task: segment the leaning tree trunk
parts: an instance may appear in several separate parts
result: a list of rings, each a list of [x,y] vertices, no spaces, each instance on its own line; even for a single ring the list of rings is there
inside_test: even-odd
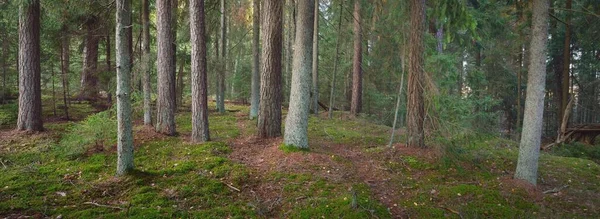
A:
[[[515,174],[515,178],[525,180],[535,185],[537,181],[537,176],[539,153],[541,141],[543,118],[546,70],[546,49],[548,38],[548,17],[549,1],[545,0],[533,0],[533,6],[532,29],[530,49],[530,59],[528,73],[528,80],[524,114],[523,129],[520,144],[519,154],[517,166]]]
[[[360,1],[356,0],[354,7],[354,48],[353,65],[352,84],[351,105],[350,110],[352,115],[356,116],[361,111],[362,105],[362,82],[363,78],[362,63],[362,38],[361,15],[361,10]]]
[[[410,147],[425,147],[424,140],[424,106],[423,89],[424,67],[424,48],[423,44],[425,27],[425,0],[410,0],[410,19],[411,29],[409,39],[409,63],[408,67],[409,72],[408,76],[407,93],[408,97],[407,106],[407,145]]]
[[[564,40],[563,49],[561,83],[561,93],[560,95],[561,99],[560,112],[559,116],[561,119],[564,115],[569,100],[568,99],[570,95],[569,93],[570,79],[570,69],[571,51],[570,47],[571,41],[571,25],[570,27],[571,19],[570,12],[567,12],[565,16],[566,16],[565,23],[565,36]],[[566,0],[566,10],[571,10],[572,4],[572,0]],[[562,124],[558,124],[559,126]]]
[[[263,49],[262,50],[262,64],[260,95],[260,103],[258,119],[258,135],[262,138],[266,138],[277,137],[281,135],[281,91],[282,49],[282,29],[283,7],[283,1],[279,0],[263,0],[263,31],[261,32]]]
[[[341,1],[340,4],[340,9],[337,33],[338,33],[338,35],[336,41],[334,62],[333,73],[331,84],[330,96],[328,113],[328,117],[330,120],[333,116],[334,100],[335,94],[334,96],[336,80],[336,75],[338,67],[339,50],[341,38],[341,29],[342,19],[343,5],[343,1]]]
[[[318,103],[319,99],[318,73],[318,36],[319,30],[318,32],[319,10],[319,0],[315,0],[314,13],[313,35],[313,39],[312,58],[313,58],[312,65],[312,90],[313,100],[312,98],[313,113],[318,116],[318,111],[319,107]]]
[[[294,50],[291,87],[290,96],[289,109],[286,120],[284,140],[283,144],[301,148],[308,148],[308,120],[310,101],[310,92],[312,64],[314,24],[314,15],[315,1],[311,0],[299,1],[298,8],[299,12],[296,21],[296,25],[297,29],[296,33]]]
[[[226,50],[226,31],[225,0],[220,0],[220,11],[221,15],[220,20],[220,41],[219,45],[220,47],[219,61],[219,65],[220,69],[217,75],[217,101],[216,99],[217,110],[221,113],[225,113],[225,103],[224,105],[225,99],[225,77],[227,69]]]
[[[97,35],[98,21],[96,17],[92,16],[85,22],[86,28],[86,35],[85,40],[83,70],[81,79],[80,96],[79,94],[80,99],[96,100],[98,91],[97,62],[98,62],[98,52],[99,38]]]
[[[40,4],[39,0],[30,0],[32,1],[22,3],[19,8],[19,65],[19,103],[17,125],[17,130],[36,131],[43,131],[41,92],[40,57]]]
[[[253,55],[252,70],[251,95],[251,106],[249,115],[250,119],[255,119],[258,115],[259,104],[260,96],[260,73],[259,69],[260,63],[259,59],[260,57],[260,36],[259,38],[260,30],[260,5],[259,0],[253,0],[253,32],[252,51]]]
[[[149,0],[143,0],[142,5],[142,54],[142,77],[143,93],[144,125],[152,125],[152,120],[151,113],[152,115],[151,98],[151,89],[150,72],[151,64],[150,41],[150,23],[149,16],[150,12],[149,5]]]
[[[131,64],[131,54],[129,49],[130,45],[127,35],[132,33],[126,29],[131,29],[131,4],[130,0],[117,0],[116,5],[116,35],[115,39],[116,43],[117,81],[117,90],[116,94],[117,100],[118,143],[117,148],[118,157],[117,166],[117,175],[123,175],[134,168],[133,155],[133,139],[131,115],[131,94],[130,90]]]
[[[168,135],[175,135],[176,131],[175,126],[175,91],[174,87],[175,81],[175,74],[173,66],[174,60],[172,42],[173,42],[171,28],[171,18],[172,14],[171,5],[169,0],[157,0],[156,4],[157,8],[157,44],[158,46],[157,53],[158,65],[157,63],[158,78],[157,82],[158,86],[157,113],[157,118],[156,131]]]
[[[207,100],[207,70],[205,24],[204,0],[191,0],[189,5],[190,17],[190,38],[192,46],[191,55],[191,71],[192,107],[192,142],[204,142],[210,140],[209,133],[208,113]]]

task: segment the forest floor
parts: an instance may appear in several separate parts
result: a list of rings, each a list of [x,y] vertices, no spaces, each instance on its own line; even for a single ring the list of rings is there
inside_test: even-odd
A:
[[[46,132],[28,134],[12,131],[15,109],[11,104],[0,106],[0,193],[0,218],[23,218],[31,216],[37,218],[121,218],[126,216],[144,218],[255,218],[493,218],[600,218],[600,166],[598,160],[559,156],[553,152],[543,152],[540,161],[540,176],[537,188],[512,179],[518,151],[518,145],[512,141],[489,136],[471,135],[428,142],[432,149],[410,149],[399,143],[387,148],[390,128],[372,123],[361,118],[352,118],[341,112],[336,112],[334,119],[327,119],[325,115],[311,116],[309,123],[310,150],[306,151],[283,147],[281,138],[265,140],[255,138],[256,120],[248,120],[248,105],[227,104],[228,113],[210,112],[209,121],[212,141],[204,144],[192,144],[188,141],[191,129],[189,108],[183,107],[176,119],[179,135],[172,137],[157,134],[138,120],[134,122],[136,171],[126,177],[116,178],[116,124],[113,108],[99,113],[88,104],[74,102],[70,111],[78,121],[65,121],[53,118],[51,111],[46,111]],[[135,118],[141,118],[140,110],[135,110]]]

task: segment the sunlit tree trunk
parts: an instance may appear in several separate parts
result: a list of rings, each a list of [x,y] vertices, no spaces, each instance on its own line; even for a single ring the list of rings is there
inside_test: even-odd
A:
[[[22,2],[19,7],[19,99],[17,126],[17,130],[36,131],[43,131],[41,94],[40,55],[40,0],[30,0],[32,1]]]
[[[362,63],[362,37],[361,14],[361,5],[360,0],[356,0],[354,7],[354,49],[353,64],[352,85],[352,92],[351,105],[350,110],[352,115],[356,115],[361,112],[362,106],[362,82],[363,78]]]
[[[423,46],[425,27],[425,0],[410,0],[410,22],[409,53],[407,93],[408,100],[407,103],[407,145],[410,147],[425,147],[424,138],[424,100],[423,96],[424,66],[424,46]]]
[[[291,87],[289,109],[286,119],[285,133],[284,138],[284,144],[302,148],[308,148],[308,120],[310,101],[311,70],[312,72],[313,37],[315,1],[310,0],[299,1],[298,8],[298,15],[296,25],[297,28],[295,40],[295,46],[293,62]]]
[[[149,16],[150,12],[149,5],[149,0],[143,0],[142,3],[142,67],[142,75],[143,97],[144,121],[144,125],[152,125],[152,120],[151,113],[152,115],[151,98],[151,87],[150,74],[151,64],[150,41],[150,23]]]
[[[262,9],[264,17],[263,22],[263,31],[261,31],[261,36],[263,48],[262,50],[261,61],[262,68],[261,75],[260,102],[258,120],[258,137],[265,138],[277,137],[281,135],[281,96],[282,46],[282,33],[283,1],[279,0],[264,0]]]
[[[131,53],[129,49],[130,45],[127,35],[132,33],[126,29],[131,29],[131,2],[128,0],[116,0],[116,35],[115,39],[116,43],[117,81],[117,90],[116,94],[117,100],[117,111],[118,133],[117,151],[118,155],[117,166],[117,175],[123,175],[130,171],[134,168],[133,155],[133,139],[131,115],[131,94],[130,90],[131,64]]]
[[[156,4],[157,8],[157,43],[158,47],[157,52],[157,64],[158,79],[157,82],[158,90],[156,128],[157,132],[169,135],[173,135],[176,133],[175,124],[175,91],[174,87],[175,79],[175,74],[173,66],[174,58],[172,43],[173,42],[171,24],[171,17],[172,15],[171,4],[169,0],[157,0]]]
[[[191,79],[192,101],[192,142],[204,142],[210,140],[209,133],[208,113],[207,100],[207,83],[206,34],[204,0],[190,0],[189,9],[190,15],[190,38],[192,46],[191,53]]]
[[[528,80],[524,114],[523,129],[520,142],[518,162],[515,174],[515,178],[525,180],[535,185],[537,180],[538,163],[541,140],[543,117],[546,68],[546,49],[548,38],[548,17],[549,1],[545,0],[533,0],[533,6],[532,29],[530,49],[530,60],[528,72]]]
[[[258,116],[258,112],[260,101],[260,73],[259,69],[260,63],[260,6],[260,0],[253,0],[253,32],[252,51],[253,55],[252,66],[252,71],[251,94],[251,105],[249,117],[252,119],[256,118]]]

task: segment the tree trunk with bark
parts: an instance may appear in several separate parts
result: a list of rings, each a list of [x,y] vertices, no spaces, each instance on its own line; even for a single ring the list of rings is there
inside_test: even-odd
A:
[[[352,115],[356,116],[357,114],[361,112],[362,106],[362,82],[363,78],[362,63],[362,37],[361,14],[361,5],[360,0],[356,0],[354,7],[354,49],[353,64],[352,85],[352,92],[351,105],[350,110]]]
[[[279,0],[264,0],[262,9],[264,17],[263,22],[263,30],[261,33],[262,44],[263,46],[261,58],[262,59],[261,66],[262,64],[260,95],[260,103],[258,118],[258,135],[262,138],[269,138],[281,136],[281,96],[282,46],[282,29],[283,7],[283,1]]]
[[[177,0],[170,0],[171,6],[170,8],[172,12],[171,17],[171,32],[172,36],[171,40],[172,54],[173,58],[171,67],[173,68],[173,72],[172,79],[174,82],[171,86],[173,87],[171,88],[175,93],[175,104],[174,108],[175,112],[177,111],[177,107],[179,106],[178,98],[177,77],[176,73],[177,71],[177,31],[178,23],[177,25],[178,19],[178,10],[179,4],[178,6],[179,1]]]
[[[97,98],[98,90],[97,64],[98,60],[98,53],[99,37],[97,36],[98,20],[95,16],[90,16],[87,20],[85,24],[86,28],[85,45],[83,55],[83,70],[81,80],[81,85],[79,97],[81,99],[94,100]]]
[[[226,23],[226,19],[225,0],[220,0],[220,11],[221,15],[220,20],[220,40],[219,44],[220,48],[219,61],[219,70],[217,76],[217,102],[216,100],[217,110],[221,113],[225,113],[225,78],[227,70],[226,49]]]
[[[19,7],[19,60],[18,64],[19,68],[19,103],[17,125],[17,130],[34,131],[43,131],[41,92],[40,53],[40,0],[32,0],[27,2],[23,2]]]
[[[341,29],[343,9],[343,2],[345,1],[341,1],[340,4],[339,18],[338,23],[338,27],[337,31],[338,35],[336,40],[335,53],[334,59],[333,74],[331,84],[329,105],[328,114],[328,118],[331,119],[333,115],[335,91],[336,77],[338,67],[339,51],[341,35]]]
[[[151,98],[151,85],[150,76],[151,62],[150,39],[150,21],[149,16],[150,12],[149,5],[149,0],[142,0],[142,54],[142,79],[143,93],[144,125],[152,126],[152,120],[151,113],[152,115]]]
[[[190,0],[189,9],[190,15],[190,38],[192,46],[191,53],[191,72],[192,110],[192,142],[204,142],[210,140],[209,131],[208,112],[207,76],[206,42],[205,21],[205,7],[204,0]]]
[[[318,103],[319,99],[318,71],[318,44],[319,36],[318,38],[319,32],[319,0],[315,0],[314,12],[313,37],[312,59],[313,57],[312,66],[312,95],[313,95],[312,99],[313,113],[318,116],[318,111],[319,107]]]
[[[251,105],[249,117],[252,119],[256,118],[258,116],[258,112],[260,101],[260,73],[259,69],[260,63],[260,17],[260,0],[253,0],[253,31],[252,52],[253,56],[252,65],[252,71],[251,94]]]
[[[157,53],[158,65],[157,63],[158,81],[157,79],[158,93],[157,106],[156,131],[168,135],[175,135],[176,131],[175,126],[175,110],[176,105],[175,100],[175,74],[173,65],[174,61],[172,42],[172,30],[171,26],[172,22],[171,17],[172,15],[171,4],[169,0],[157,0],[156,4],[157,8],[157,44],[158,46]]]
[[[411,27],[409,39],[409,56],[408,71],[409,69],[407,88],[407,95],[408,99],[407,104],[407,146],[412,147],[425,147],[424,138],[424,100],[423,96],[424,76],[424,46],[425,16],[425,0],[410,0],[410,25]]]
[[[570,45],[571,43],[571,29],[570,25],[571,21],[570,11],[568,11],[565,16],[566,16],[565,21],[565,34],[563,48],[561,83],[561,92],[560,111],[559,118],[562,118],[566,110],[567,105],[569,100],[570,73],[571,51]],[[571,10],[572,4],[572,0],[566,0],[566,10]]]
[[[181,107],[183,102],[184,82],[184,74],[185,74],[184,70],[185,62],[183,58],[181,58],[180,63],[179,70],[177,74],[177,78],[176,95],[177,95],[176,104],[177,107]]]
[[[131,29],[131,4],[130,0],[116,0],[116,18],[117,22],[115,39],[116,43],[117,81],[117,90],[116,94],[117,100],[118,143],[117,148],[118,157],[117,166],[117,175],[123,175],[134,169],[133,154],[134,149],[133,142],[133,138],[131,112],[131,91],[130,87],[131,69],[131,54],[129,49],[130,45],[127,35],[132,33],[126,29]]]
[[[528,72],[528,81],[523,126],[519,150],[519,154],[517,166],[515,174],[515,178],[525,180],[535,185],[537,181],[537,176],[539,153],[541,141],[542,127],[543,118],[546,70],[546,50],[548,38],[548,17],[549,1],[545,0],[533,0],[533,6],[532,29],[530,49],[530,60]]]
[[[310,101],[310,92],[312,64],[314,24],[314,15],[315,1],[311,0],[299,1],[298,8],[299,13],[296,22],[297,32],[296,30],[294,57],[293,64],[291,89],[290,96],[289,109],[286,120],[284,140],[283,144],[301,148],[308,148],[308,121]]]
[[[69,81],[68,77],[70,68],[70,38],[68,35],[68,26],[64,24],[62,28],[61,47],[60,53],[61,63],[62,86],[63,88],[63,97],[64,111],[65,117],[68,121],[70,119],[68,110],[69,106],[69,96],[70,98],[69,90]]]

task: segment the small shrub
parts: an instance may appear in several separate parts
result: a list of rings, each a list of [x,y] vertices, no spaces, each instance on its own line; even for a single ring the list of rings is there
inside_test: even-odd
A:
[[[101,112],[90,116],[85,120],[70,127],[63,136],[58,146],[58,150],[67,157],[74,158],[82,155],[92,147],[99,147],[102,149],[107,150],[117,143],[117,122],[112,109],[107,111]]]

